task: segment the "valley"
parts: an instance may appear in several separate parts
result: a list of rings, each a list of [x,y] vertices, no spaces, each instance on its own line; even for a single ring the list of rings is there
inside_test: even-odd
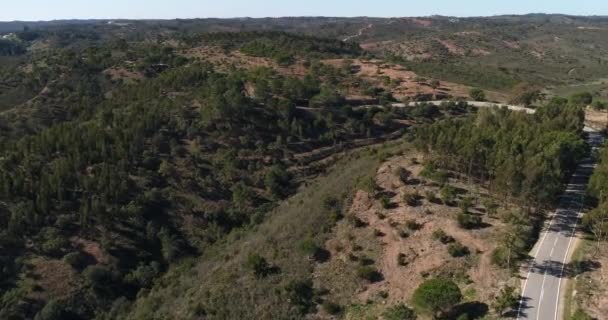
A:
[[[44,22],[0,22],[0,319],[321,319],[573,319],[601,319],[604,294],[586,284],[604,285],[601,263],[606,261],[607,152],[601,139],[608,122],[608,102],[605,90],[608,19],[602,17],[533,14],[462,18],[437,16],[400,18],[330,17],[146,20],[79,20]]]

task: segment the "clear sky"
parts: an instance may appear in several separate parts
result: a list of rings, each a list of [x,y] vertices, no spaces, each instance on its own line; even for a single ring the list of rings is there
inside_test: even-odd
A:
[[[576,15],[608,15],[608,0],[5,0],[0,2],[0,21],[25,20],[42,20],[84,18],[114,19],[119,18],[155,18],[170,19],[174,18],[241,17],[314,16],[372,16],[383,17],[440,15],[459,16],[482,16],[502,14],[547,13],[560,13]]]

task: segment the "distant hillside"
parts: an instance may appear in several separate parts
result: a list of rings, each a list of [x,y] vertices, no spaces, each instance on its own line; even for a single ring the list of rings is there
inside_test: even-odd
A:
[[[110,25],[108,20],[79,20],[40,22],[0,22],[0,33],[19,31],[26,27],[33,29],[61,29],[76,24],[87,24],[91,30],[109,32],[113,34],[128,37],[163,34],[163,36],[216,32],[262,31],[279,31],[326,37],[360,43],[371,54],[390,57],[416,72],[430,77],[493,89],[507,90],[521,82],[529,82],[540,86],[574,84],[604,78],[608,73],[608,17],[531,14],[519,16],[515,15],[463,18],[437,16],[413,18],[393,18],[389,19],[362,17],[351,18],[309,17],[211,19],[142,20],[134,21],[124,20]]]

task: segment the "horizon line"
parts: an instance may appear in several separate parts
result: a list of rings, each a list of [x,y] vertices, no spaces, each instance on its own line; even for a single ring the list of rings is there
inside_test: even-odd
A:
[[[50,22],[73,21],[161,21],[190,20],[210,20],[215,19],[219,20],[256,19],[274,19],[297,18],[323,18],[346,19],[364,18],[373,19],[394,19],[417,18],[431,18],[435,17],[456,18],[488,18],[508,16],[522,16],[539,15],[556,16],[579,17],[608,17],[608,14],[599,15],[597,14],[578,14],[556,13],[531,12],[522,14],[514,13],[505,13],[490,15],[469,15],[465,16],[436,14],[415,16],[327,16],[321,15],[283,16],[245,16],[223,17],[194,17],[182,18],[178,17],[172,18],[88,18],[84,17],[72,18],[62,18],[35,20],[20,19],[14,20],[0,20],[0,23],[37,22]]]

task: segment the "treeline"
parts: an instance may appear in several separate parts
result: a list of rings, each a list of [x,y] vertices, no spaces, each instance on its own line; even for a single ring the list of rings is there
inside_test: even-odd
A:
[[[15,41],[7,40],[0,39],[0,56],[14,56],[24,54],[26,51],[25,47],[19,42]]]
[[[539,108],[534,115],[502,109],[494,110],[483,109],[476,115],[461,119],[448,119],[417,130],[414,135],[417,144],[431,162],[441,167],[459,172],[487,184],[493,192],[502,196],[520,199],[529,205],[549,205],[559,196],[566,177],[575,169],[576,164],[586,153],[587,147],[582,137],[582,131],[584,124],[584,113],[582,107],[571,103],[567,100],[556,98],[543,107]]]
[[[595,208],[583,216],[583,226],[595,239],[598,243],[608,240],[608,149],[604,145],[595,156],[598,157],[598,163],[590,180],[588,188],[588,203],[592,204]]]
[[[239,49],[244,53],[248,55],[271,58],[275,60],[280,64],[290,64],[296,58],[312,59],[346,57],[355,57],[361,55],[363,51],[358,44],[350,42],[343,42],[335,39],[321,38],[297,34],[293,34],[284,32],[243,32],[233,33],[229,32],[227,33],[204,33],[194,36],[186,36],[184,39],[186,43],[193,44],[197,43],[202,44],[210,44],[220,46],[227,50]]]

